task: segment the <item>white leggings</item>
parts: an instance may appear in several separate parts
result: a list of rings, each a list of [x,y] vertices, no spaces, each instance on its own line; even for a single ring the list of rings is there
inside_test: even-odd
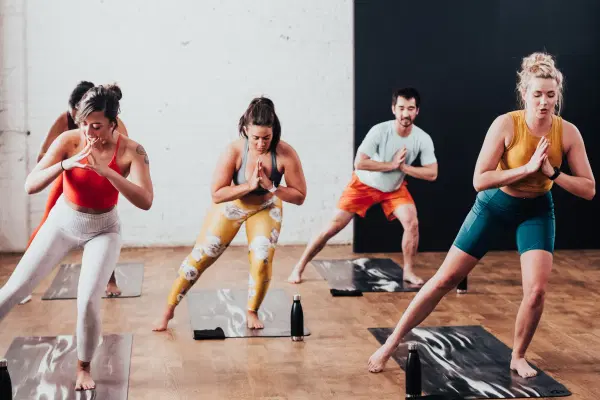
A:
[[[71,250],[83,246],[82,268],[78,284],[77,301],[77,353],[80,361],[90,362],[100,339],[101,331],[101,322],[100,307],[102,292],[117,263],[121,248],[120,222],[116,208],[104,214],[89,214],[76,211],[69,207],[61,196],[51,211],[47,219],[23,256],[6,284],[0,290],[0,320],[2,320],[15,305],[33,291],[33,290]]]

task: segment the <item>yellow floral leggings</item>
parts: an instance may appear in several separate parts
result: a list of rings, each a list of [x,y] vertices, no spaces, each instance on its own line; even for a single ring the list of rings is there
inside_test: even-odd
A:
[[[239,231],[241,226],[245,221],[249,250],[250,273],[249,279],[248,310],[254,311],[258,310],[267,292],[270,282],[272,273],[272,262],[281,227],[282,215],[282,201],[275,196],[261,204],[252,204],[238,199],[230,202],[213,205],[206,218],[203,226],[192,251],[184,260],[179,269],[179,275],[172,287],[168,300],[168,305],[178,305],[188,291],[208,267],[212,265],[229,245]]]

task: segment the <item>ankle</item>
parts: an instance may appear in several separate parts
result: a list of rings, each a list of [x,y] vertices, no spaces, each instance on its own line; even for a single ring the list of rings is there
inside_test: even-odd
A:
[[[85,362],[78,360],[77,366],[77,370],[80,371],[90,372],[91,368],[91,362]]]
[[[391,335],[384,343],[383,347],[390,351],[394,351],[399,345],[401,341],[401,339],[398,340],[392,339]]]
[[[520,354],[516,353],[513,352],[511,355],[511,359],[514,360],[524,359],[525,357],[525,355],[524,354]]]
[[[174,315],[174,313],[176,306],[171,304],[168,304],[165,310],[164,314],[167,315]]]

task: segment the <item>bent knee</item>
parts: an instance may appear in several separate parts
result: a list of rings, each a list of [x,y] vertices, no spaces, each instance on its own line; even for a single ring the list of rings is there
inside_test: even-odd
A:
[[[255,259],[259,260],[263,262],[267,262],[269,258],[269,251],[272,246],[271,240],[265,236],[260,235],[251,240],[249,245],[249,249],[252,253]]]
[[[347,224],[343,223],[343,221],[338,221],[334,220],[322,233],[321,235],[324,239],[328,240],[339,233]]]
[[[22,295],[24,297],[29,294],[30,289],[28,284],[25,282],[14,283],[9,281],[4,286],[0,287],[0,298],[7,299],[11,299],[14,297],[18,297]]]
[[[405,231],[408,231],[414,234],[418,234],[419,225],[418,221],[419,220],[415,217],[417,216],[402,220],[401,222]]]
[[[525,296],[525,300],[528,306],[532,308],[535,308],[543,305],[545,298],[546,291],[545,288],[539,287],[531,289],[527,292]]]
[[[98,295],[98,299],[96,299],[91,296],[85,296],[78,300],[78,315],[86,319],[91,318],[95,319],[99,318],[100,303],[100,295]]]
[[[182,263],[179,268],[179,273],[182,278],[191,283],[195,283],[199,277],[201,272],[200,271],[199,266],[189,262],[188,257]]]
[[[205,239],[201,243],[197,243],[194,247],[190,255],[195,261],[199,262],[203,261],[207,257],[214,258],[218,258],[225,250],[228,244],[229,243],[223,243],[220,236],[212,235],[207,235]]]
[[[435,288],[439,290],[444,290],[449,291],[457,287],[464,278],[463,276],[455,274],[444,277],[435,280]]]

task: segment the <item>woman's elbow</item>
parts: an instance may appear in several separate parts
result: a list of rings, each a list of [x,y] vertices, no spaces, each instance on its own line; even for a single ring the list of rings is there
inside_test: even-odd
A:
[[[587,200],[591,200],[595,197],[596,191],[595,186],[592,186],[590,190],[587,191],[586,196],[583,197]]]
[[[306,197],[306,193],[301,193],[296,200],[298,200],[294,203],[297,205],[301,205],[304,204]]]
[[[144,197],[142,204],[141,203],[140,208],[146,211],[150,210],[153,204],[154,196],[153,192],[152,191],[148,191]]]
[[[305,196],[303,196],[299,198],[293,203],[298,206],[303,205],[303,204],[305,200]]]
[[[152,198],[148,200],[145,203],[141,208],[146,211],[150,210],[153,204],[153,200]]]
[[[212,193],[211,194],[211,198],[213,203],[215,204],[219,204],[223,202],[223,200],[222,196],[221,196],[215,192],[214,192]]]
[[[35,186],[28,180],[30,179],[26,179],[24,187],[26,193],[29,195],[35,194],[39,192]]]
[[[139,209],[146,211],[150,210],[153,204],[153,198],[152,196],[148,196],[140,200],[138,204],[134,203]]]
[[[473,186],[476,192],[480,192],[480,191],[484,190],[481,180],[478,175],[473,178]]]

